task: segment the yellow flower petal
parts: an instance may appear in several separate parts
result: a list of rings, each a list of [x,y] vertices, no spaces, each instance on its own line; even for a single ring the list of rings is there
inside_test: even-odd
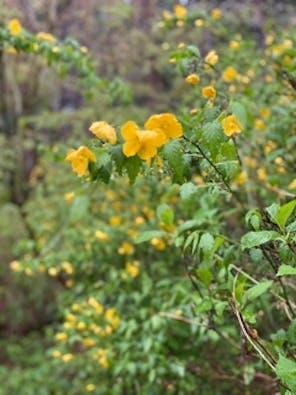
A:
[[[95,136],[103,140],[107,141],[111,144],[115,144],[117,140],[117,138],[115,130],[113,126],[104,121],[93,122],[89,129]]]
[[[242,125],[238,118],[233,114],[232,114],[223,119],[221,123],[223,128],[224,133],[228,136],[232,136],[233,134],[237,134],[241,133],[242,129]]]
[[[164,138],[163,144],[171,138],[177,138],[183,136],[183,130],[182,126],[173,113],[162,113],[160,114],[153,115],[145,122],[145,129],[149,130],[153,130],[159,133],[162,133],[166,136],[159,136],[160,138]]]

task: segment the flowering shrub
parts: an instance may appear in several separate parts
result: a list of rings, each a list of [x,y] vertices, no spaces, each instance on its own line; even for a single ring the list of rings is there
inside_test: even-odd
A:
[[[296,271],[295,126],[293,122],[295,91],[295,62],[294,39],[284,32],[283,37],[267,35],[265,52],[251,40],[244,40],[238,33],[230,38],[222,10],[214,9],[208,14],[195,13],[178,4],[173,12],[165,11],[160,25],[164,35],[175,29],[212,29],[218,48],[202,50],[190,43],[181,43],[170,55],[170,66],[179,72],[179,80],[187,94],[179,98],[178,111],[167,110],[150,116],[140,127],[140,121],[129,118],[118,125],[110,119],[90,120],[91,140],[58,146],[55,151],[49,151],[41,164],[45,178],[26,209],[36,241],[19,243],[16,253],[21,258],[11,262],[10,268],[20,276],[48,276],[62,287],[58,302],[60,320],[51,337],[47,370],[60,379],[57,388],[51,383],[48,392],[97,393],[190,394],[198,390],[202,393],[272,393],[279,390],[286,394],[296,393],[294,352],[295,346],[295,327],[294,278]],[[12,40],[23,32],[15,21],[8,27]],[[54,206],[52,211],[32,209],[37,205],[41,207]],[[73,378],[72,387],[63,382],[64,376]],[[70,176],[69,163],[79,179]],[[14,383],[9,383],[9,391],[15,391]],[[56,190],[47,192],[55,182]]]

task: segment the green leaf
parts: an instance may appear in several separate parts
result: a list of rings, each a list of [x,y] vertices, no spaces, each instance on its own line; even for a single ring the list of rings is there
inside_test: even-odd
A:
[[[126,158],[126,159],[124,163],[124,167],[126,168],[130,183],[133,184],[140,170],[142,163],[141,159],[137,156],[132,156],[134,157]]]
[[[296,268],[293,267],[289,265],[284,264],[280,266],[278,271],[277,276],[283,276],[292,275],[296,275]]]
[[[280,207],[276,215],[275,214],[275,219],[282,230],[285,226],[287,221],[293,212],[296,206],[296,199],[293,200],[287,203]]]
[[[205,233],[201,236],[199,244],[199,248],[205,253],[207,253],[211,252],[212,249],[214,244],[214,240],[213,236],[209,233]]]
[[[159,205],[157,208],[157,216],[161,222],[163,222],[166,226],[170,226],[174,224],[174,213],[171,207],[164,203],[164,204]]]
[[[180,191],[181,200],[185,201],[191,199],[197,191],[198,189],[197,185],[195,185],[191,182],[187,182],[189,183],[185,183],[181,186]]]
[[[90,205],[90,201],[88,196],[77,196],[73,202],[70,212],[70,221],[72,222],[76,222],[80,220],[87,215],[88,210]]]
[[[174,180],[172,181],[178,182],[182,182],[184,177],[184,170],[183,153],[182,144],[177,140],[172,140],[164,146],[163,151],[164,158],[166,159],[171,170],[172,171]]]
[[[160,238],[166,235],[166,232],[157,230],[153,230],[149,231],[146,231],[141,233],[137,235],[135,239],[135,243],[138,244],[148,241],[149,241],[155,237]]]
[[[232,111],[235,116],[240,120],[244,127],[247,123],[247,114],[245,108],[241,103],[234,101],[230,103],[230,106]]]
[[[247,290],[244,296],[248,299],[251,300],[253,300],[257,298],[263,294],[270,288],[273,283],[273,281],[271,280],[266,280],[268,281],[264,281],[252,287]]]
[[[280,380],[289,387],[290,390],[295,393],[296,391],[296,362],[283,356],[284,355],[280,355],[279,358],[278,362],[276,366],[276,373]]]
[[[282,237],[281,236],[278,232],[274,231],[260,231],[256,232],[252,231],[244,235],[241,239],[241,246],[242,250],[244,250],[248,248],[257,247],[255,246],[261,245],[269,241],[274,240],[275,240]]]

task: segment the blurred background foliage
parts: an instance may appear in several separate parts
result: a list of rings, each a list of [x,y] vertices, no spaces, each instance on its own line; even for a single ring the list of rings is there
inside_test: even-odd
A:
[[[217,307],[215,319],[223,328],[222,338],[215,325],[195,320],[196,305],[206,312],[208,306],[199,302],[185,273],[183,258],[171,239],[177,223],[194,217],[200,225],[216,232],[224,221],[212,207],[220,198],[214,187],[210,194],[201,188],[195,200],[179,199],[179,188],[161,175],[154,174],[149,178],[141,178],[131,187],[125,179],[111,181],[110,185],[80,183],[63,162],[68,146],[83,144],[89,138],[88,127],[92,121],[103,119],[118,125],[130,119],[141,122],[151,113],[177,111],[198,107],[200,100],[169,61],[171,53],[181,48],[183,41],[198,46],[203,56],[213,48],[227,53],[225,66],[233,61],[226,49],[231,40],[241,41],[244,49],[235,67],[252,68],[260,75],[267,36],[295,34],[295,1],[183,1],[206,25],[165,26],[164,11],[172,11],[175,1],[137,0],[89,0],[85,2],[77,0],[0,0],[0,28],[5,27],[11,18],[18,18],[26,30],[33,33],[48,32],[62,42],[74,36],[85,55],[90,57],[91,71],[97,77],[84,84],[84,79],[72,65],[66,69],[41,54],[10,51],[0,43],[0,181],[0,336],[0,395],[82,394],[92,392],[96,394],[212,394],[272,394],[278,391],[277,385],[256,358],[239,356],[239,336],[229,313],[225,313],[223,303]],[[260,96],[266,106],[276,106],[268,141],[275,140],[279,150],[268,158],[275,183],[292,181],[275,170],[274,158],[282,156],[282,146],[295,147],[295,134],[290,136],[295,108],[283,100],[280,105],[271,101],[285,90],[284,75],[270,82],[262,70],[262,84],[257,88],[243,82],[236,87],[249,109],[248,122],[263,128],[256,100]],[[133,238],[138,232],[152,229],[156,232],[150,243],[134,245]],[[221,8],[225,19],[222,23],[211,21],[210,12],[217,7]],[[257,203],[268,204],[273,195],[257,190]],[[283,119],[286,123],[282,141],[275,133]],[[293,147],[287,157],[293,173]],[[278,327],[270,316],[266,326]],[[238,344],[229,347],[229,338],[235,338]],[[251,157],[253,152],[251,144],[245,153]],[[231,260],[234,252],[229,248],[227,259]],[[260,142],[263,151],[266,141],[263,137]],[[175,219],[168,207],[174,207]]]

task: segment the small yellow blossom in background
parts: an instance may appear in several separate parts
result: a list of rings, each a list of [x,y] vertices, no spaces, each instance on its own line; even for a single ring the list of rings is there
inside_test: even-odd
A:
[[[68,275],[72,275],[74,273],[74,269],[70,262],[66,261],[64,261],[61,263],[61,267]]]
[[[222,78],[223,78],[225,82],[231,82],[236,78],[237,74],[238,74],[236,69],[231,66],[226,67],[222,73]]]
[[[196,19],[194,23],[195,26],[198,27],[202,27],[204,25],[204,21],[201,19]]]
[[[218,8],[213,9],[211,11],[211,15],[213,19],[220,19],[222,15],[222,11]]]
[[[53,358],[60,358],[62,354],[61,353],[59,350],[53,350],[51,354]]]
[[[199,110],[196,108],[194,108],[190,110],[190,115],[196,115],[197,114]]]
[[[238,118],[233,114],[232,114],[223,119],[221,122],[225,135],[230,137],[231,136],[234,134],[238,134],[241,133],[242,129],[242,125]]]
[[[253,158],[248,156],[245,156],[244,159],[245,164],[249,167],[251,168],[255,168],[257,167],[257,163],[256,159]]]
[[[177,20],[176,25],[178,27],[183,27],[184,25],[184,21],[182,20]]]
[[[70,313],[66,315],[66,321],[67,321],[71,323],[77,322],[76,321],[76,316],[73,314]]]
[[[106,357],[103,357],[99,358],[99,364],[106,369],[110,368],[109,367],[109,363]]]
[[[74,172],[76,172],[79,177],[80,177],[84,175],[88,172],[88,166],[89,162],[95,162],[96,158],[92,151],[90,151],[87,147],[83,146],[81,146],[76,150],[72,149],[68,151],[66,158],[66,160],[71,162],[72,168]]]
[[[238,185],[242,185],[246,183],[247,179],[248,179],[246,171],[242,171],[235,179],[235,183]]]
[[[125,156],[129,157],[137,155],[142,159],[148,162],[157,155],[157,149],[164,144],[165,138],[164,134],[151,130],[140,130],[137,124],[132,121],[128,121],[123,125],[121,129],[121,133],[125,141],[123,145],[123,152]]]
[[[57,333],[55,336],[55,340],[61,342],[66,341],[68,337],[66,333],[64,332],[59,332],[61,333]]]
[[[212,50],[206,55],[205,60],[205,65],[208,69],[209,65],[211,66],[213,66],[218,63],[219,57],[214,49]]]
[[[266,36],[265,40],[265,44],[267,45],[271,45],[274,41],[275,37],[274,36],[269,34],[269,35]]]
[[[90,131],[97,137],[108,142],[113,145],[116,144],[117,140],[116,132],[113,126],[104,121],[93,122],[92,124],[89,128]]]
[[[274,161],[276,165],[281,166],[283,166],[284,165],[284,161],[282,157],[276,157]]]
[[[145,129],[149,130],[156,131],[160,137],[160,139],[163,138],[163,143],[167,142],[171,138],[180,138],[183,134],[183,130],[182,126],[173,113],[162,113],[160,114],[156,114],[149,117],[145,124]]]
[[[212,86],[205,86],[207,87],[202,88],[202,93],[203,97],[208,98],[206,99],[214,100],[216,97],[216,91],[214,87]]]
[[[192,85],[198,85],[200,81],[200,79],[198,75],[196,74],[191,74],[187,76],[185,80],[188,83]]]
[[[59,53],[61,51],[60,47],[56,46],[55,45],[52,49],[52,52],[55,53]]]
[[[164,42],[164,44],[163,42],[161,46],[162,48],[162,49],[166,51],[170,48],[170,44],[166,42]]]
[[[105,241],[109,241],[110,239],[109,235],[102,231],[98,230],[95,232],[95,236],[98,240]]]
[[[233,50],[238,50],[240,48],[240,44],[239,42],[235,40],[231,40],[229,44],[229,47]]]
[[[185,43],[183,42],[182,42],[178,44],[178,49],[181,49],[185,47]]]
[[[62,355],[61,360],[62,358],[62,361],[66,363],[71,361],[74,357],[73,354],[69,353]]]
[[[255,128],[258,130],[264,130],[265,128],[266,127],[264,122],[262,121],[264,120],[259,119],[255,119],[254,124]]]
[[[263,168],[259,168],[257,171],[257,175],[259,180],[264,181],[267,179],[267,174],[265,169]]]
[[[64,196],[64,200],[69,203],[71,203],[73,200],[75,196],[75,192],[67,192],[69,193],[65,193]]]
[[[94,297],[90,297],[88,300],[88,304],[93,307],[98,314],[102,314],[104,310],[103,305],[97,301]]]
[[[82,331],[86,330],[87,326],[85,323],[86,322],[80,321],[79,321],[76,326],[76,328],[81,331]]]
[[[135,221],[134,221],[136,225],[143,225],[141,224],[145,223],[145,219],[143,217],[139,216],[138,215],[135,219]]]
[[[15,260],[11,262],[10,265],[10,269],[15,272],[19,272],[23,270],[22,269],[21,262],[20,262],[16,260]]]
[[[296,190],[296,178],[288,185],[288,189],[291,190]]]
[[[176,58],[172,57],[169,59],[169,63],[174,64],[176,63]]]
[[[17,53],[17,51],[14,47],[10,46],[8,48],[7,46],[6,53],[13,55],[16,55]]]
[[[121,255],[132,255],[134,252],[134,246],[130,243],[125,241],[125,242],[121,243],[123,244],[118,248],[118,253]]]
[[[264,107],[260,112],[260,114],[263,118],[267,118],[269,117],[271,113],[269,108],[268,107]]]
[[[65,286],[69,288],[72,288],[74,284],[73,280],[69,279],[65,281]]]
[[[109,220],[109,224],[112,226],[119,226],[121,223],[121,218],[118,216],[111,216]]]
[[[166,20],[167,20],[171,19],[173,15],[168,10],[164,10],[162,13],[162,17]]]
[[[96,388],[94,384],[90,383],[91,384],[87,384],[85,388],[87,390],[85,391],[92,392],[93,392]]]
[[[134,262],[130,262],[126,263],[125,270],[128,275],[133,278],[137,277],[138,276],[140,272],[139,267],[139,261],[132,261]]]
[[[115,329],[117,329],[118,328],[120,323],[120,319],[115,309],[113,308],[108,308],[105,312],[104,317],[109,324]]]
[[[88,53],[88,48],[85,46],[81,46],[80,49],[81,52],[85,54]]]
[[[53,267],[50,267],[48,270],[48,274],[52,277],[56,277],[58,273],[58,272],[57,268]]]
[[[276,143],[270,140],[268,140],[264,147],[264,153],[267,154],[274,150],[277,146]]]
[[[92,339],[90,338],[86,338],[82,340],[82,342],[86,347],[90,347],[94,346],[96,342]]]
[[[73,303],[75,304],[72,304],[71,309],[73,312],[80,312],[82,311],[82,307],[77,303]]]
[[[20,34],[22,30],[22,27],[18,19],[14,18],[10,20],[8,24],[8,28],[11,35],[16,36]]]
[[[150,244],[156,248],[157,250],[161,251],[165,249],[166,248],[166,244],[165,243],[162,239],[155,237],[151,239]]]
[[[185,18],[187,13],[187,9],[184,6],[180,5],[175,5],[174,8],[174,12],[177,19],[183,19]]]
[[[40,40],[51,42],[57,41],[56,40],[56,39],[52,34],[44,32],[39,32],[38,34],[37,32],[36,38]]]
[[[228,91],[231,93],[236,93],[237,89],[235,85],[231,84],[230,86],[229,84]]]

